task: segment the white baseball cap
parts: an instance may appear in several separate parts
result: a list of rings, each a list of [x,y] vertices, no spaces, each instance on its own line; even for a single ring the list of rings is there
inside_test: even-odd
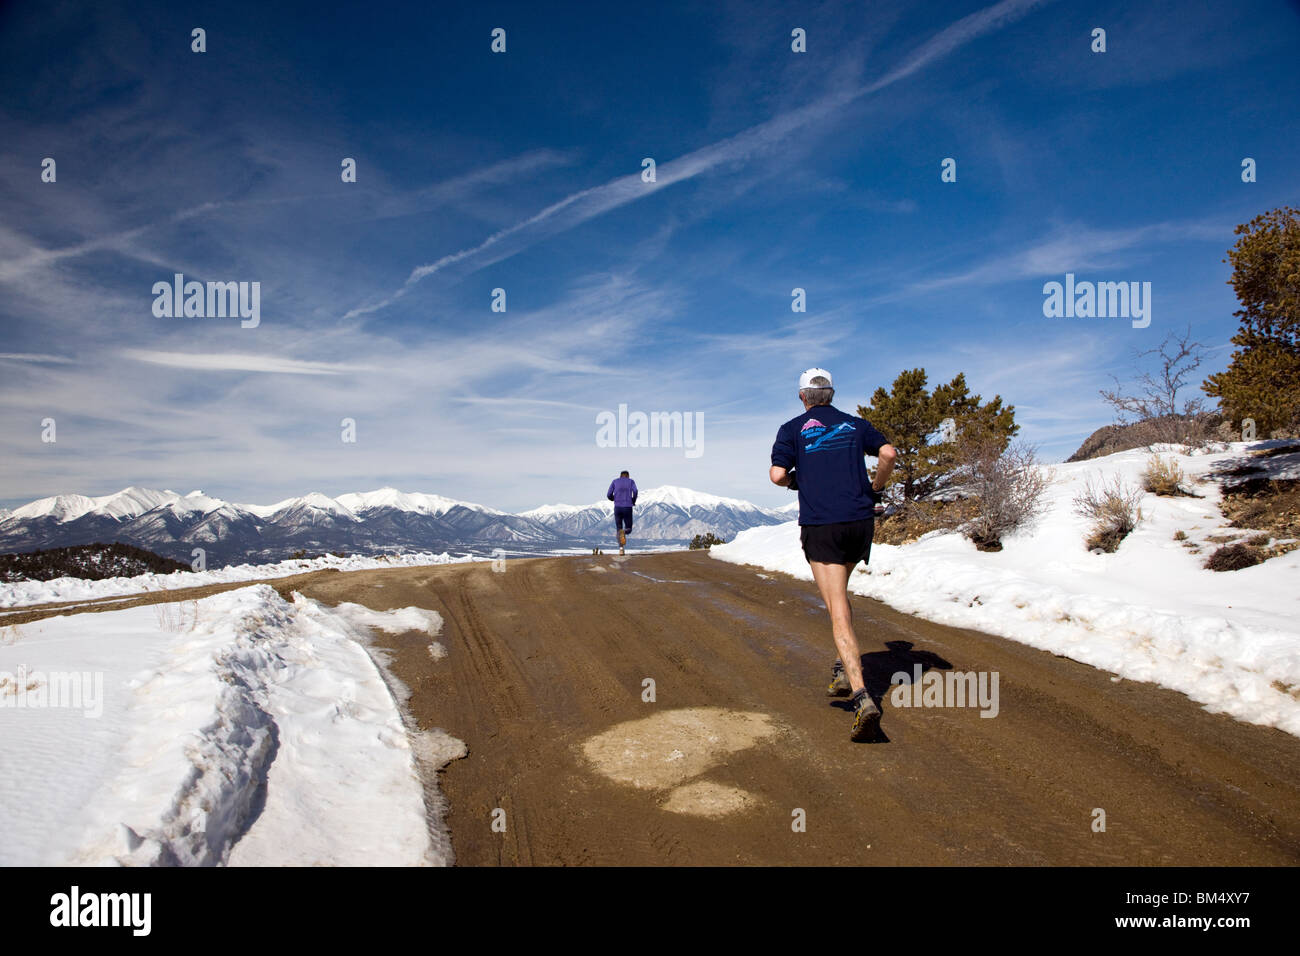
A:
[[[822,387],[830,387],[833,380],[830,372],[821,368],[814,367],[806,370],[801,374],[799,382],[799,389]],[[824,377],[829,385],[823,386],[816,386],[812,385],[812,379],[818,377]]]

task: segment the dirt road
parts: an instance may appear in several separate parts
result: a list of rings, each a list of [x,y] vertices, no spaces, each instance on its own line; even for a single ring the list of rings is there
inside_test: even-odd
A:
[[[998,637],[924,622],[866,598],[853,598],[868,687],[883,700],[882,739],[869,745],[849,742],[850,715],[824,693],[834,655],[825,616],[811,584],[711,559],[706,553],[518,559],[497,574],[488,563],[351,572],[324,571],[267,581],[286,597],[295,589],[330,605],[349,600],[379,610],[416,605],[442,614],[444,657],[434,658],[424,632],[379,638],[392,653],[394,672],[412,691],[410,707],[421,728],[440,727],[467,743],[469,756],[450,764],[439,777],[458,865],[584,864],[1295,865],[1300,862],[1300,739],[1205,712],[1181,694],[1130,681]],[[997,716],[985,718],[978,707],[896,707],[888,696],[890,676],[919,666],[928,673],[975,672],[998,675]],[[0,627],[49,616],[198,598],[246,583],[9,611]]]
[[[394,673],[412,689],[411,707],[422,728],[439,726],[468,744],[469,757],[450,764],[440,776],[458,865],[583,864],[978,864],[1227,865],[1300,864],[1300,739],[1205,712],[1180,694],[1133,682],[1001,638],[924,622],[867,599],[853,599],[870,689],[881,695],[896,671],[998,672],[998,714],[988,719],[975,707],[899,708],[886,697],[880,743],[849,742],[850,716],[823,693],[834,655],[823,613],[809,584],[714,560],[702,553],[512,560],[500,574],[484,564],[332,574],[301,583],[303,593],[331,604],[347,600],[381,610],[414,604],[443,614],[445,658],[431,657],[427,634],[382,639],[394,651]]]

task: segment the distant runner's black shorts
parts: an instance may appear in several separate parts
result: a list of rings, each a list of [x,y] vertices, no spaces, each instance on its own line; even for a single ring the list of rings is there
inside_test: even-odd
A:
[[[801,541],[806,559],[811,562],[834,564],[855,564],[860,561],[864,563],[868,562],[874,531],[874,519],[869,518],[856,521],[819,525],[801,525]]]
[[[633,508],[630,506],[620,507],[616,506],[614,510],[616,525],[616,530],[622,530],[631,531],[633,524]]]

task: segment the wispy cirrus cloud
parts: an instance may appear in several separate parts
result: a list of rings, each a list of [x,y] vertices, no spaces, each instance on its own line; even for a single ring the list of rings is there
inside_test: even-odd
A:
[[[872,302],[896,301],[920,293],[971,286],[992,285],[1012,281],[1112,265],[1117,254],[1130,252],[1148,245],[1188,241],[1219,242],[1232,234],[1233,225],[1226,220],[1197,220],[1178,222],[1161,222],[1119,229],[1099,229],[1076,224],[1058,227],[1048,236],[1008,253],[999,253],[965,269],[905,284],[894,290],[872,298]]]
[[[851,320],[853,310],[846,305],[815,316],[806,315],[768,331],[748,329],[742,332],[721,334],[707,333],[699,336],[699,340],[709,348],[738,354],[750,358],[760,356],[797,356],[811,347],[822,353],[833,351],[843,341],[858,334]]]
[[[264,355],[227,353],[223,354],[168,352],[132,349],[121,350],[122,357],[135,361],[162,366],[202,371],[233,371],[304,375],[333,375],[376,371],[372,366],[307,361]]]
[[[456,266],[471,271],[502,261],[546,237],[573,228],[607,212],[725,165],[742,162],[765,149],[772,148],[800,129],[835,115],[854,101],[877,92],[905,78],[977,38],[1001,28],[1051,0],[1004,0],[955,22],[917,48],[902,64],[868,85],[833,93],[797,109],[789,111],[734,135],[657,166],[655,183],[642,182],[639,172],[616,178],[603,184],[578,191],[474,245],[414,269],[401,287],[379,301],[348,310],[344,320],[380,311],[405,296],[424,279]]]
[[[299,194],[209,201],[189,207],[147,223],[54,248],[47,248],[7,227],[0,226],[0,246],[17,251],[0,260],[0,282],[11,282],[33,273],[98,252],[108,251],[148,264],[166,266],[175,262],[165,254],[145,248],[142,243],[150,234],[219,212],[234,210],[243,207],[319,203],[326,194]],[[572,157],[559,151],[542,149],[528,152],[419,189],[385,194],[376,199],[363,197],[370,209],[362,215],[376,220],[428,212],[451,203],[463,203],[476,192],[521,179],[542,170],[572,162]]]

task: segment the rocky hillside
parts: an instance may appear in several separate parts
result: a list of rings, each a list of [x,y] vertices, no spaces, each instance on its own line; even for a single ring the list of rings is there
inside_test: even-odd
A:
[[[1241,436],[1230,431],[1222,416],[1216,413],[1204,413],[1187,419],[1180,416],[1171,416],[1124,425],[1114,424],[1099,428],[1089,436],[1067,462],[1078,462],[1107,456],[1119,452],[1164,442],[1237,441]]]

